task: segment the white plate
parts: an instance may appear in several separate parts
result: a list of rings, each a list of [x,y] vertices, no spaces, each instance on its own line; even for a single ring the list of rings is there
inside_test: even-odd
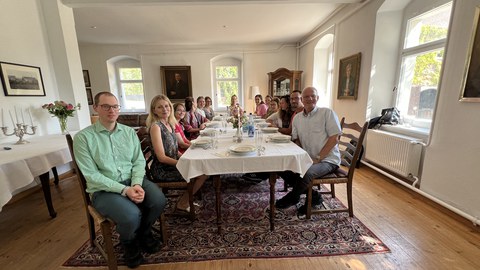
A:
[[[209,138],[200,138],[198,139],[190,141],[195,145],[199,145],[198,146],[210,144],[213,141]]]
[[[256,147],[252,145],[242,144],[238,145],[234,145],[229,147],[230,152],[237,154],[248,154],[252,153],[256,151]]]
[[[223,117],[221,116],[214,116],[212,119],[212,121],[222,121],[223,119]]]
[[[277,142],[281,143],[290,142],[291,140],[291,136],[287,135],[283,135],[284,134],[280,135],[274,135],[270,136],[270,140],[273,142]]]
[[[216,129],[203,129],[205,130],[201,130],[200,133],[201,136],[214,136],[216,131],[214,130]]]
[[[261,123],[267,121],[264,119],[260,118],[258,119],[257,119],[252,120],[256,123]]]
[[[276,127],[265,127],[267,128],[262,128],[261,131],[265,133],[274,133],[278,131],[278,128]]]
[[[262,123],[257,123],[257,126],[260,128],[267,128],[270,124],[266,122],[260,122]]]
[[[217,121],[213,121],[205,123],[206,125],[206,127],[214,128],[219,127],[221,126],[221,122]]]

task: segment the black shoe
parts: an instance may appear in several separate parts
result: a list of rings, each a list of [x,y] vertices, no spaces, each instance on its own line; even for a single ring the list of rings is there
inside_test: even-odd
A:
[[[162,241],[155,237],[154,236],[152,232],[151,231],[145,235],[141,237],[139,237],[140,246],[142,250],[150,254],[152,254],[156,253],[161,249],[162,245]]]
[[[276,205],[275,203],[276,208],[283,209],[284,209],[297,204],[299,201],[300,197],[293,194],[293,192],[290,192],[282,198],[276,201]]]
[[[125,260],[125,264],[130,268],[137,268],[143,261],[143,257],[140,251],[137,241],[127,241],[123,243],[123,245],[125,250],[124,254]]]
[[[314,208],[322,205],[323,201],[323,199],[320,193],[316,191],[313,191],[312,194],[312,208]],[[307,202],[305,202],[305,204],[301,206],[298,210],[298,215],[302,215],[300,216],[306,215],[307,209]]]

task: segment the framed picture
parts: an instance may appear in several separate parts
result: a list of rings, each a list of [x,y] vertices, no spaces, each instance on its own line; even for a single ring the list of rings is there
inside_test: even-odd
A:
[[[46,96],[40,67],[30,66],[12,63],[0,62],[0,74],[5,95],[8,96]]]
[[[464,83],[462,92],[460,96],[460,101],[471,102],[480,102],[480,27],[479,16],[480,12],[480,8],[477,8],[475,17],[474,22],[474,31],[472,35],[472,42],[469,49],[469,59],[467,62],[465,73]]]
[[[93,98],[91,88],[86,88],[86,92],[87,96],[88,105],[93,105],[94,101],[93,103]]]
[[[190,66],[161,66],[161,72],[162,90],[165,95],[173,102],[183,102],[185,98],[192,95],[192,90],[191,71]]]
[[[357,54],[344,58],[340,60],[339,71],[339,77],[338,86],[337,99],[352,99],[356,100],[358,95],[358,90],[360,73],[361,57],[361,53],[357,53]]]
[[[83,75],[85,86],[86,87],[91,87],[91,84],[88,70],[83,70]]]

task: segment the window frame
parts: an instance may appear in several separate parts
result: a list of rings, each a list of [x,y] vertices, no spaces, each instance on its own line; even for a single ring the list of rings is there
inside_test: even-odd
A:
[[[121,107],[121,112],[146,112],[145,97],[145,87],[143,79],[144,77],[142,68],[139,61],[135,59],[123,59],[115,62],[114,66],[115,70],[115,80],[118,88],[117,89],[118,97]],[[145,107],[142,109],[131,109],[127,108],[126,103],[124,90],[122,86],[123,83],[141,83],[143,92],[143,102]],[[126,69],[129,68],[139,68],[142,74],[142,80],[122,80],[120,74],[120,69]]]
[[[220,96],[217,87],[217,83],[220,82],[232,81],[236,81],[238,85],[238,91],[237,95],[239,103],[242,108],[246,108],[244,106],[243,75],[242,67],[243,63],[242,60],[234,57],[221,57],[223,58],[216,59],[212,61],[211,75],[212,81],[212,104],[215,111],[226,111],[228,107],[224,106],[220,106],[219,102]],[[216,68],[222,66],[236,66],[238,70],[238,77],[235,79],[227,78],[229,79],[217,79],[216,72]]]
[[[438,100],[439,92],[438,93],[442,78],[442,73],[444,66],[444,62],[446,55],[446,51],[445,51],[450,30],[450,27],[447,31],[446,37],[418,45],[409,47],[406,46],[407,40],[408,23],[412,20],[425,15],[433,10],[440,8],[447,5],[451,5],[450,14],[450,22],[452,18],[453,1],[446,1],[434,6],[427,8],[419,14],[413,14],[410,16],[405,16],[402,22],[402,35],[400,40],[401,44],[400,48],[398,66],[397,76],[396,80],[399,87],[394,96],[394,104],[398,107],[401,91],[400,87],[402,83],[402,78],[404,70],[404,59],[417,55],[425,54],[432,51],[444,49],[444,55],[443,55],[439,81],[436,87],[437,91],[436,98],[435,96],[433,115],[435,114],[436,106]],[[403,121],[399,124],[405,127],[410,126],[414,129],[421,130],[421,133],[428,133],[431,127],[432,119],[425,119],[414,117],[410,123],[403,123]],[[402,120],[404,119],[404,115],[402,115]]]

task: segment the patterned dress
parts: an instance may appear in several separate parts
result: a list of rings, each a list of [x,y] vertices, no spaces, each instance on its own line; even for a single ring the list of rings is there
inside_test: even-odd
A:
[[[183,181],[183,178],[180,173],[176,167],[171,165],[160,163],[155,155],[151,167],[151,172],[153,176],[155,182],[172,182]],[[178,160],[178,147],[175,129],[171,126],[172,132],[170,132],[164,124],[160,122],[155,123],[160,127],[163,146],[166,156]]]
[[[205,111],[206,118],[210,120],[211,122],[214,116],[214,110],[210,107],[211,108],[206,109],[208,108],[203,108],[204,113]]]

